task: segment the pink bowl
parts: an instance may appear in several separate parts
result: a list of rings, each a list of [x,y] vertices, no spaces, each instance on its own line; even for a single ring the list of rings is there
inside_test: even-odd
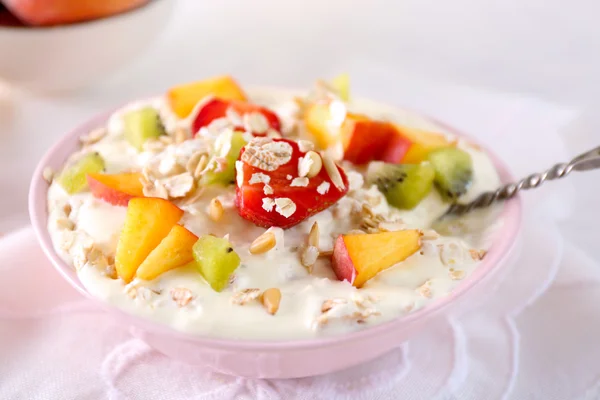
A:
[[[521,203],[519,198],[506,202],[501,215],[503,225],[487,255],[475,272],[450,294],[413,313],[364,330],[344,335],[306,340],[270,341],[259,341],[219,339],[190,335],[130,314],[92,297],[79,281],[74,270],[60,258],[55,251],[47,227],[48,213],[46,203],[48,185],[42,176],[45,166],[58,171],[69,155],[79,148],[78,138],[104,123],[113,111],[95,117],[68,133],[43,157],[32,178],[29,197],[29,208],[31,221],[42,248],[56,269],[74,288],[131,327],[132,334],[166,355],[188,363],[207,366],[222,373],[253,378],[292,378],[324,374],[355,365],[373,359],[402,344],[420,330],[427,329],[427,324],[433,319],[458,309],[459,303],[474,302],[493,286],[494,279],[516,253],[515,246],[521,225]],[[492,153],[488,151],[504,183],[513,180],[506,166]],[[447,130],[454,130],[436,122]]]

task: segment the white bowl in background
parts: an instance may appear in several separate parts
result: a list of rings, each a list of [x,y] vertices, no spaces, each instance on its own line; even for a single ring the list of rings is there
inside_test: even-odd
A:
[[[102,78],[133,60],[149,47],[165,28],[170,17],[175,1],[171,0],[151,0],[147,5],[121,14],[92,21],[53,27],[22,27],[0,26],[0,81],[4,81],[10,85],[38,92],[54,92],[74,90],[87,86]]]

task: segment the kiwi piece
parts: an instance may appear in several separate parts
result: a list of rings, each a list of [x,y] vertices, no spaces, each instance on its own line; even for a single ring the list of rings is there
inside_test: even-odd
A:
[[[427,158],[435,170],[435,177],[434,182],[436,187],[444,199],[451,202],[455,201],[467,192],[473,180],[473,172],[472,159],[469,153],[463,150],[453,147],[445,147],[434,150],[428,154]]]
[[[231,274],[237,269],[240,264],[240,256],[234,251],[230,242],[226,239],[217,237],[210,235],[205,235],[200,237],[193,247],[193,256],[199,271],[213,289],[218,292],[222,291],[228,284]]]
[[[401,165],[375,162],[370,164],[367,174],[367,181],[371,184],[375,184],[385,196],[389,204],[397,208],[404,209],[412,209],[416,206],[428,195],[432,188],[435,174],[434,170],[430,163],[425,162],[420,164],[409,164]]]
[[[247,143],[243,136],[243,134],[239,132],[234,132],[229,140],[230,144],[229,149],[225,157],[227,164],[225,168],[221,171],[208,171],[203,174],[201,181],[202,185],[220,184],[225,185],[235,183],[235,162],[238,160],[241,150]],[[215,156],[219,156],[219,154],[215,154]]]
[[[143,151],[143,144],[149,139],[157,138],[166,133],[158,111],[151,107],[146,107],[136,110],[130,111],[123,116],[124,128],[124,135],[126,140],[139,151]]]
[[[98,173],[103,171],[105,167],[105,161],[98,152],[92,152],[83,155],[72,161],[65,167],[57,179],[58,184],[61,185],[64,190],[71,195],[83,191],[87,186],[87,174],[94,173]]]

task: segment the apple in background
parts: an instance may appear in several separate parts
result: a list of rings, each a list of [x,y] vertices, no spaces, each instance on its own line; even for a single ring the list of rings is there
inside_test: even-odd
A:
[[[79,22],[106,17],[128,11],[141,6],[149,2],[151,0],[2,0],[5,6],[18,18],[27,25],[42,26],[59,25]]]
[[[398,231],[369,234],[359,234],[339,235],[335,242],[332,259],[332,267],[337,277],[341,281],[346,280],[354,286],[359,288],[380,272],[391,267],[407,258],[419,250],[420,246],[421,231],[415,230],[402,230]]]

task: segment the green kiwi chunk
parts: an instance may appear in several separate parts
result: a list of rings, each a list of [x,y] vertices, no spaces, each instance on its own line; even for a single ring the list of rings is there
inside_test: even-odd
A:
[[[401,165],[376,162],[370,164],[367,174],[367,181],[371,184],[375,184],[378,188],[385,196],[389,204],[400,209],[413,209],[428,195],[432,188],[435,174],[434,170],[430,163],[426,162],[419,164],[409,164]]]
[[[468,191],[473,179],[473,167],[471,155],[463,150],[453,147],[444,147],[433,151],[429,153],[427,158],[435,170],[435,178],[434,180],[435,186],[441,195],[446,201],[453,202]]]

